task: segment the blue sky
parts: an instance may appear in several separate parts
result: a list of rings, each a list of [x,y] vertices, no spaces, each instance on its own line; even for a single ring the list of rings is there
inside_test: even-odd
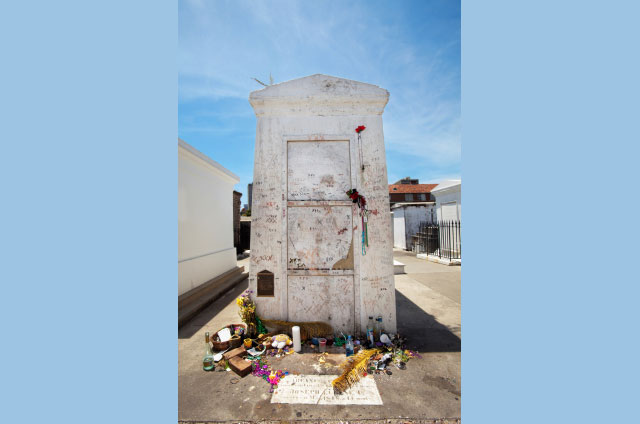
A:
[[[179,137],[238,175],[242,179],[235,189],[243,193],[242,203],[247,203],[246,186],[252,179],[256,119],[248,100],[249,92],[264,88],[251,78],[253,76],[268,84],[270,72],[276,83],[319,73],[375,84],[390,91],[390,99],[383,116],[389,183],[409,175],[423,183],[438,182],[445,179],[461,178],[460,66],[460,2],[455,0],[403,1],[179,1],[179,49],[178,56],[179,78]]]

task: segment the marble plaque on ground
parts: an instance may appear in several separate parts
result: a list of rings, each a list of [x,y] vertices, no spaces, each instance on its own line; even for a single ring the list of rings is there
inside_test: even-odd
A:
[[[370,376],[363,378],[355,385],[343,393],[339,394],[335,394],[331,383],[338,375],[288,375],[280,381],[272,396],[271,403],[304,404],[335,405],[382,405],[383,403],[378,390],[374,379]]]

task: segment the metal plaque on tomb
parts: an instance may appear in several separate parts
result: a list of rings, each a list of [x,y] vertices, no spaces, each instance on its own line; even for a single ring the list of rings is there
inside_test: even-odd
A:
[[[274,297],[274,274],[268,271],[257,272],[257,296],[269,296]]]

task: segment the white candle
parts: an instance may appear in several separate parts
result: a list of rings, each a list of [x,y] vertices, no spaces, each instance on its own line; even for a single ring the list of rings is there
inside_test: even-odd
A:
[[[293,348],[295,352],[300,352],[301,350],[301,344],[300,327],[298,326],[293,326],[292,329],[293,344]]]

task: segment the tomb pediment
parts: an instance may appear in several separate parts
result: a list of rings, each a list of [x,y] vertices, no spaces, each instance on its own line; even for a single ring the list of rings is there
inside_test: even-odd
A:
[[[269,86],[251,93],[249,100],[258,116],[264,115],[266,111],[270,114],[316,114],[329,113],[333,115],[341,115],[358,113],[371,114],[381,114],[388,101],[389,95],[388,91],[375,85],[321,74],[316,74],[310,76],[292,80]]]

